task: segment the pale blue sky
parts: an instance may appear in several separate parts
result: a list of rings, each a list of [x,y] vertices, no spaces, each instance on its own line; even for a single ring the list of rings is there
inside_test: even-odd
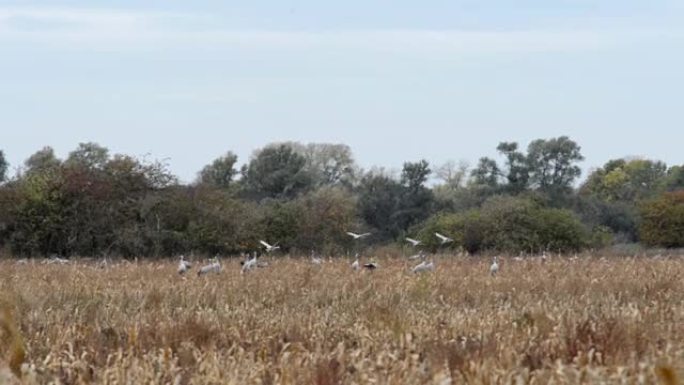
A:
[[[404,161],[425,158],[434,163],[464,159],[474,164],[481,155],[494,155],[498,141],[515,140],[525,145],[532,139],[567,135],[579,142],[586,157],[585,170],[620,156],[643,156],[684,164],[681,148],[684,141],[684,2],[615,0],[421,1],[248,1],[112,1],[45,1],[0,1],[0,146],[14,167],[44,145],[52,145],[61,157],[84,141],[96,141],[115,152],[169,159],[171,170],[189,182],[203,165],[230,149],[244,162],[253,150],[273,141],[342,142],[350,145],[363,168],[375,165],[398,169]]]

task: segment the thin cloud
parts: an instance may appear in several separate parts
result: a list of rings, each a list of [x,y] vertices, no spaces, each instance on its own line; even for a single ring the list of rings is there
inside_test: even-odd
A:
[[[363,51],[403,53],[492,53],[525,52],[556,52],[594,50],[641,40],[671,36],[682,37],[682,32],[662,29],[586,28],[542,29],[495,31],[400,29],[372,30],[294,31],[250,30],[232,30],[220,27],[220,20],[205,14],[185,14],[161,12],[71,8],[16,8],[0,8],[0,42],[25,42],[72,49],[128,50],[166,48],[190,48],[204,46],[222,49],[265,50],[273,49],[296,50],[325,49],[341,49]]]

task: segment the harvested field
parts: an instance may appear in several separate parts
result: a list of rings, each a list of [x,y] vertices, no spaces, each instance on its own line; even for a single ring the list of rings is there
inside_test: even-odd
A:
[[[2,301],[0,358],[7,378],[20,373],[23,383],[166,384],[484,384],[675,383],[684,373],[684,258],[651,259],[586,257],[576,260],[554,258],[543,264],[537,259],[501,258],[499,275],[489,276],[489,259],[443,256],[435,259],[436,271],[416,276],[408,271],[414,262],[395,259],[378,259],[379,270],[353,272],[347,259],[326,260],[321,266],[313,266],[308,259],[268,259],[269,266],[241,274],[238,259],[223,259],[223,272],[197,277],[197,262],[188,276],[177,275],[175,262],[114,263],[104,268],[93,262],[74,262],[67,265],[33,263],[19,264],[10,260],[0,261],[0,290]]]

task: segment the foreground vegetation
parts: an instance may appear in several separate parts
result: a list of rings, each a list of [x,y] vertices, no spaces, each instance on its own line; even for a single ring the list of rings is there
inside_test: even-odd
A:
[[[302,384],[373,383],[390,384],[485,384],[674,383],[684,368],[684,262],[681,256],[632,258],[585,256],[547,260],[503,258],[499,275],[489,276],[489,260],[470,257],[438,256],[436,272],[416,276],[408,272],[413,261],[378,258],[379,270],[352,272],[346,259],[332,259],[317,268],[306,258],[268,259],[270,265],[241,275],[237,259],[223,259],[223,271],[217,275],[179,277],[174,262],[111,263],[73,262],[67,265],[0,261],[0,291],[2,297],[0,361],[22,375],[24,383]]]

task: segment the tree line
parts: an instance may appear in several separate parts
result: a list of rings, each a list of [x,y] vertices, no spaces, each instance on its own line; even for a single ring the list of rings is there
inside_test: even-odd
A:
[[[81,143],[64,159],[59,159],[52,148],[46,146],[29,157],[14,175],[8,175],[8,163],[0,150],[0,248],[17,257],[57,255],[144,257],[169,256],[181,253],[232,254],[256,250],[260,238],[279,243],[285,252],[307,252],[312,249],[322,253],[341,254],[357,246],[345,231],[369,231],[374,234],[363,246],[401,244],[406,236],[421,239],[429,250],[439,248],[433,232],[449,234],[456,241],[448,247],[475,253],[492,250],[507,252],[573,251],[605,247],[617,243],[641,243],[647,246],[684,247],[684,167],[647,159],[615,159],[594,170],[580,183],[581,146],[566,136],[555,138],[534,140],[523,150],[517,142],[502,142],[496,147],[501,160],[483,156],[472,169],[465,163],[450,162],[434,167],[424,160],[406,162],[398,175],[379,168],[364,171],[355,163],[351,148],[342,144],[272,143],[258,150],[239,168],[237,155],[229,151],[200,170],[194,183],[181,184],[164,163],[115,153],[96,143]]]

